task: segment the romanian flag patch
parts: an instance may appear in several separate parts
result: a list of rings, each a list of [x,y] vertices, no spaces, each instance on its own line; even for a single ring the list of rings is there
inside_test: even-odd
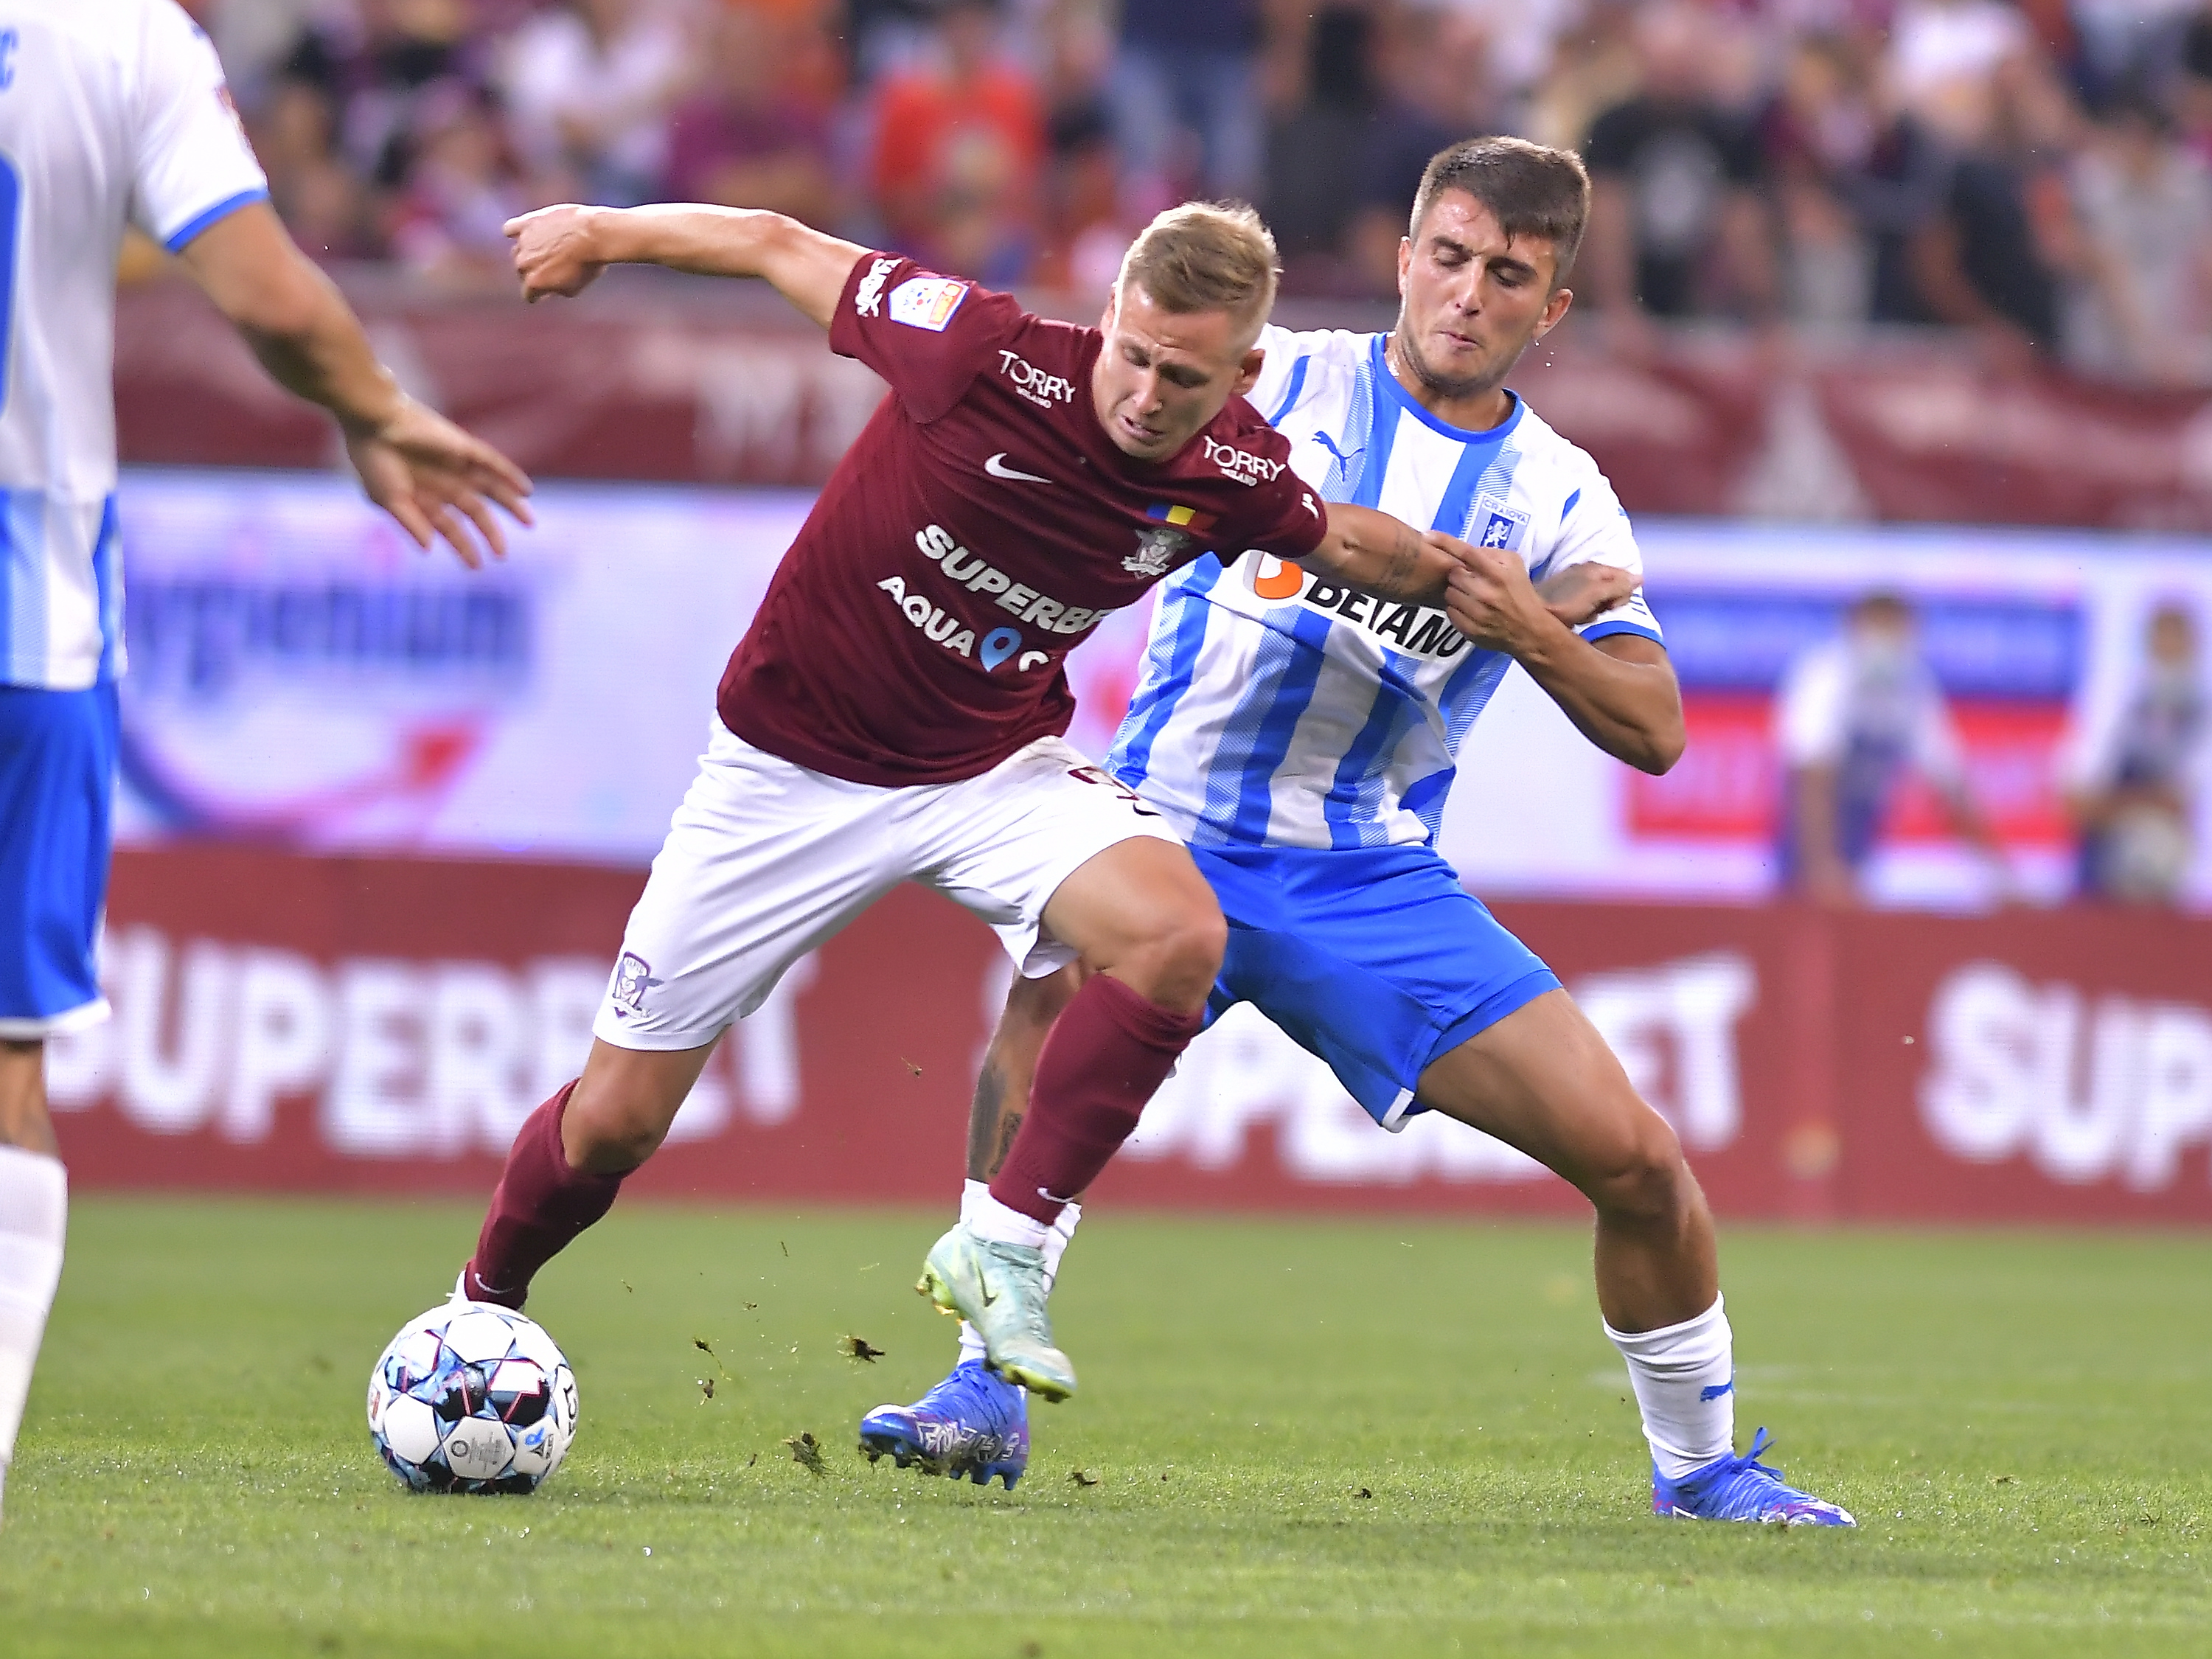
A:
[[[1214,515],[1207,514],[1185,505],[1156,502],[1148,507],[1147,517],[1200,534],[1211,529],[1216,521]]]

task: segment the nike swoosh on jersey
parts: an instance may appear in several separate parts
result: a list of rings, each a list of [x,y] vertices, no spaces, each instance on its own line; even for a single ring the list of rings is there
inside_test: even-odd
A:
[[[1054,482],[1048,478],[1019,471],[1006,465],[1006,452],[999,452],[988,459],[984,465],[984,470],[989,476],[1004,480],[1026,482],[1050,484]]]

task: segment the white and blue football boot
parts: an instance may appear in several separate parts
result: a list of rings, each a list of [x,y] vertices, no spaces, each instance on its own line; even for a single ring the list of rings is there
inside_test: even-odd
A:
[[[1779,1470],[1756,1461],[1772,1444],[1765,1427],[1760,1427],[1747,1453],[1723,1456],[1672,1481],[1654,1470],[1654,1514],[1675,1518],[1770,1523],[1790,1526],[1855,1527],[1856,1522],[1846,1510],[1787,1485]]]
[[[914,1405],[884,1404],[865,1416],[860,1425],[860,1447],[872,1462],[890,1455],[902,1468],[918,1464],[927,1471],[986,1486],[999,1476],[1010,1492],[1024,1472],[1030,1449],[1025,1389],[987,1369],[980,1360],[963,1361]]]

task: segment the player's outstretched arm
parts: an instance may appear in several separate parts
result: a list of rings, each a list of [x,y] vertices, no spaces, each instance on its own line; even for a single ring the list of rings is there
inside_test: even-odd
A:
[[[249,343],[273,379],[336,416],[366,494],[426,550],[439,535],[471,568],[481,566],[485,548],[495,557],[505,554],[504,534],[491,502],[527,525],[530,479],[503,454],[405,395],[378,359],[353,311],[329,278],[300,252],[267,203],[255,203],[228,215],[196,236],[179,253],[186,270]],[[462,521],[474,525],[482,549]]]
[[[1591,642],[1576,632],[1532,583],[1519,555],[1508,550],[1460,544],[1462,560],[1450,579],[1444,608],[1455,625],[1477,645],[1513,656],[1585,736],[1608,754],[1656,776],[1669,770],[1686,746],[1686,733],[1678,683],[1663,646],[1642,635],[1620,634]]]
[[[696,275],[764,278],[801,313],[826,329],[849,273],[868,250],[811,228],[780,213],[679,204],[614,209],[567,204],[543,209],[510,221],[504,228],[514,243],[514,262],[526,301],[580,293],[609,264],[653,264]]]
[[[1462,566],[1455,550],[1460,544],[1436,532],[1419,532],[1392,516],[1373,509],[1340,502],[1328,502],[1325,507],[1328,527],[1321,544],[1297,562],[1332,581],[1379,598],[1406,603],[1436,605],[1442,604],[1449,576]]]

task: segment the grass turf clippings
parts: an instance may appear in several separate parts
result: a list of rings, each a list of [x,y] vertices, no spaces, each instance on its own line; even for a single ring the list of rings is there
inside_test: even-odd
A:
[[[623,1208],[548,1270],[532,1306],[579,1368],[582,1427],[575,1453],[545,1492],[528,1499],[411,1497],[374,1462],[362,1413],[368,1365],[394,1329],[441,1294],[474,1233],[473,1207],[82,1198],[0,1534],[0,1655],[16,1656],[668,1655],[1505,1654],[2203,1654],[2212,1630],[2212,1239],[2043,1235],[1804,1234],[1732,1229],[1723,1258],[1739,1362],[1739,1443],[1766,1423],[1790,1476],[1857,1513],[1856,1534],[1657,1522],[1624,1371],[1597,1327],[1581,1231],[1525,1225],[1190,1221],[1099,1214],[1086,1222],[1054,1310],[1083,1392],[1032,1414],[1036,1455],[1012,1496],[867,1464],[853,1449],[859,1413],[920,1393],[951,1363],[953,1330],[909,1290],[936,1215]]]

